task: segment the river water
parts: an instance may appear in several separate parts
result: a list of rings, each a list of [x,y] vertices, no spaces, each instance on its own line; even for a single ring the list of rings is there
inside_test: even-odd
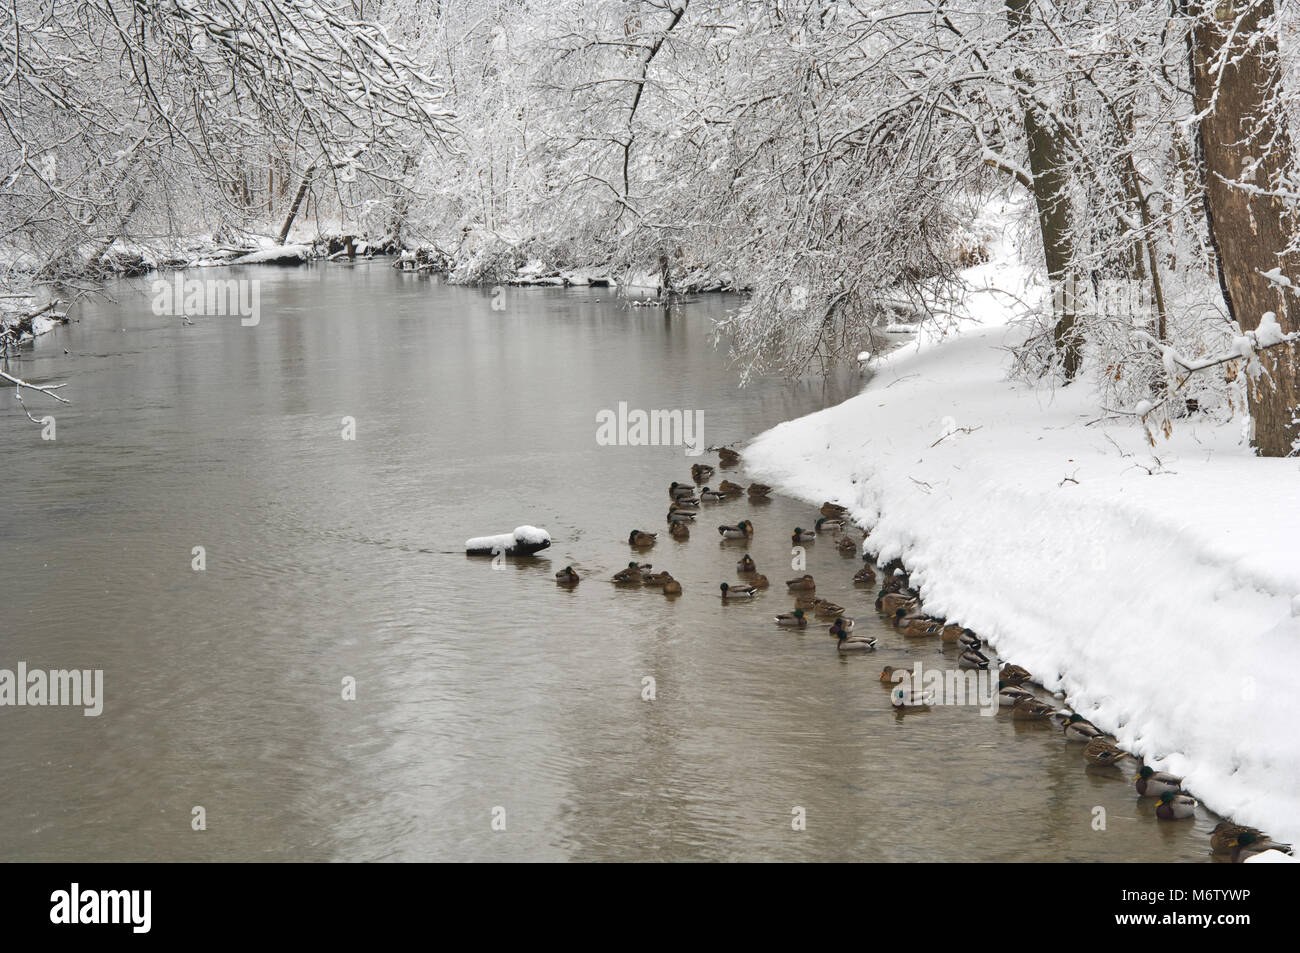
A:
[[[786,499],[707,506],[687,543],[662,537],[641,559],[672,571],[686,592],[677,600],[607,582],[629,559],[628,530],[663,531],[668,482],[690,480],[682,447],[598,445],[596,413],[617,408],[702,410],[705,443],[733,442],[853,394],[860,378],[802,384],[763,379],[741,390],[709,323],[737,301],[716,295],[670,310],[625,307],[606,289],[464,290],[375,263],[202,273],[260,281],[260,323],[201,316],[191,326],[151,311],[148,281],[120,282],[79,309],[80,321],[41,338],[10,370],[33,380],[67,380],[68,407],[29,398],[34,414],[56,416],[54,441],[0,394],[5,500],[0,509],[0,667],[103,669],[105,699],[99,718],[75,708],[0,707],[0,860],[1205,860],[1213,817],[1159,824],[1120,771],[1092,770],[1057,731],[955,705],[898,717],[877,677],[883,664],[952,666],[952,651],[899,636],[876,621],[871,591],[849,584],[857,563],[822,539],[809,547],[808,572],[881,643],[875,654],[841,658],[822,623],[797,633],[772,625],[773,613],[789,610],[790,530],[815,520],[815,508]],[[504,563],[464,556],[465,538],[539,525],[556,541],[540,558]],[[747,548],[776,586],[749,605],[722,604],[717,591]],[[749,517],[757,528],[751,545],[721,542],[714,526]],[[552,574],[570,563],[585,577],[573,592],[556,588]]]

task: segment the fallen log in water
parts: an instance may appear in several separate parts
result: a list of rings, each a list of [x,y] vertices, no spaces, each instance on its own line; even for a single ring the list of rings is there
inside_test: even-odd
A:
[[[492,556],[502,554],[509,556],[529,556],[549,547],[552,539],[545,530],[526,525],[518,527],[511,533],[466,539],[466,554],[472,556]]]

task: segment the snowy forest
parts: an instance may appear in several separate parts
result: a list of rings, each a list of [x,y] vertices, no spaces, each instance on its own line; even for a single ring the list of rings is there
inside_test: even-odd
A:
[[[0,196],[5,295],[147,262],[184,261],[199,245],[331,230],[365,234],[372,243],[436,253],[454,281],[499,283],[525,265],[655,275],[664,295],[713,282],[746,290],[746,304],[722,324],[743,369],[801,374],[872,351],[890,321],[949,322],[960,270],[987,254],[977,212],[995,195],[1015,197],[1029,261],[1053,287],[1022,310],[1037,327],[1019,350],[1018,373],[1068,384],[1082,374],[1098,384],[1098,412],[1138,417],[1155,440],[1191,412],[1229,419],[1247,405],[1259,454],[1288,456],[1297,442],[1294,286],[1300,274],[1295,142],[1300,85],[1296,4],[1269,0],[738,0],[731,2],[568,0],[19,0],[0,11]]]

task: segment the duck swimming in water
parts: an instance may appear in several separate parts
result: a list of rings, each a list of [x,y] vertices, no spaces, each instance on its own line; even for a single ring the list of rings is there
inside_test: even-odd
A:
[[[567,586],[574,586],[578,584],[581,579],[571,566],[567,566],[555,574],[556,581],[558,585]]]

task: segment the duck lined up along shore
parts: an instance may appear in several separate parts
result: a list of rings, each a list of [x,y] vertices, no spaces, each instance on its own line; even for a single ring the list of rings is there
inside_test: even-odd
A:
[[[825,500],[810,530],[798,525],[791,534],[792,547],[814,542],[819,535],[834,535],[836,549],[846,555],[861,553],[863,563],[852,576],[852,586],[874,585],[880,580],[874,605],[901,635],[911,638],[934,638],[957,649],[957,667],[978,672],[995,670],[979,636],[964,625],[923,614],[919,592],[912,588],[907,571],[900,557],[873,566],[866,533],[858,543],[843,532],[850,524],[845,506]],[[1093,770],[1114,771],[1126,758],[1141,762],[1080,713],[1058,708],[1033,693],[1031,672],[1008,661],[997,670],[997,706],[1014,720],[1054,724],[1066,741],[1083,743],[1083,758]],[[771,617],[780,628],[807,630],[811,617],[832,619],[827,631],[839,653],[862,653],[877,649],[877,638],[854,634],[855,622],[841,605],[816,596],[816,581],[810,572],[785,581],[796,607]],[[773,488],[753,482],[747,488],[724,478],[713,491],[706,483],[716,470],[709,464],[695,464],[690,471],[695,485],[673,481],[669,487],[668,533],[678,542],[690,539],[689,524],[694,521],[702,503],[723,504],[747,495],[751,503],[765,503]],[[1194,817],[1200,804],[1184,787],[1182,778],[1142,764],[1131,778],[1137,797],[1157,799],[1153,814],[1160,821],[1174,822]],[[1265,833],[1222,820],[1210,837],[1212,853],[1226,855],[1234,862],[1266,849],[1291,853],[1291,845],[1274,843]],[[611,578],[621,588],[659,589],[667,596],[681,596],[683,586],[668,571],[652,572],[650,564],[632,561]],[[745,582],[719,584],[722,602],[753,602],[769,585],[748,552],[736,562],[736,570]],[[890,706],[900,713],[929,711],[933,700],[895,684],[900,671],[893,666],[884,666],[879,681],[892,686]],[[753,539],[756,530],[749,518],[717,527],[724,542]],[[633,528],[626,539],[635,550],[654,547],[658,534]],[[571,565],[554,574],[557,586],[573,589],[581,578]],[[718,454],[723,467],[739,463],[739,453]]]

